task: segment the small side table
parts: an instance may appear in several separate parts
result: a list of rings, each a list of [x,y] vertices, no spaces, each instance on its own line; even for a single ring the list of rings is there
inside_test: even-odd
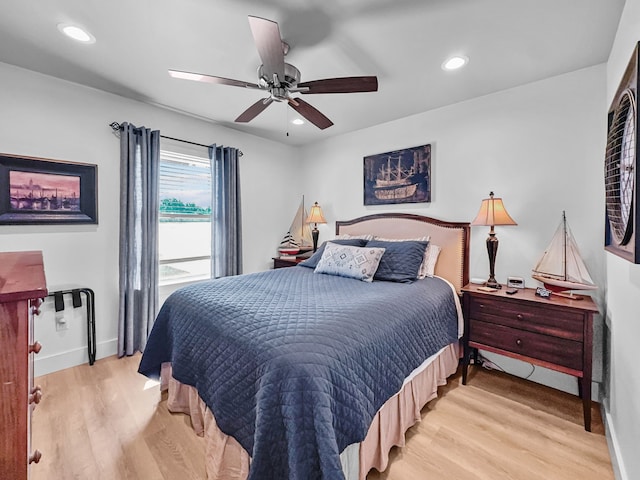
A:
[[[520,289],[513,295],[506,294],[506,288],[492,292],[479,291],[477,285],[469,284],[462,288],[465,329],[463,340],[464,350],[462,381],[464,386],[467,381],[467,373],[471,349],[476,356],[478,349],[493,352],[577,377],[579,394],[583,401],[584,428],[591,432],[591,401],[593,317],[598,310],[591,297],[586,296],[581,300],[574,300],[552,295],[549,299],[535,296],[535,289],[529,288]]]
[[[274,263],[273,266],[274,269],[290,267],[296,266],[299,263],[307,259],[308,257],[283,258],[280,257],[272,257]]]

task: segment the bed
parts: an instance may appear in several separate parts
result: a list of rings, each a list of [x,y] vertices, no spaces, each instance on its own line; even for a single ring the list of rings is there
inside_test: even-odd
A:
[[[379,214],[336,223],[336,235],[354,237],[373,235],[385,240],[430,238],[428,243],[440,248],[434,276],[408,283],[378,281],[368,282],[332,275],[317,275],[320,269],[301,266],[206,282],[177,291],[166,301],[154,325],[138,371],[149,376],[161,376],[163,388],[168,388],[168,409],[189,414],[196,433],[205,435],[206,467],[208,479],[364,479],[371,468],[385,470],[391,446],[404,444],[404,431],[420,419],[420,411],[457,367],[462,323],[458,294],[468,279],[469,226],[411,214]],[[377,249],[362,247],[370,253]]]

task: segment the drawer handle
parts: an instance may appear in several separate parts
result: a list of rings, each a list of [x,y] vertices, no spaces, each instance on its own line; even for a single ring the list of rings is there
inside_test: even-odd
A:
[[[40,314],[40,310],[39,308],[42,303],[42,299],[37,299],[31,300],[31,311],[33,315],[38,315]]]
[[[516,341],[516,345],[521,346],[522,346],[522,342],[523,343],[521,339],[517,339]]]
[[[521,314],[517,314],[516,317],[519,320],[523,320],[524,318],[525,317]]]
[[[28,400],[29,404],[39,404],[42,398],[42,393],[40,389],[40,387],[37,387],[32,390],[32,392],[29,396]]]
[[[484,308],[485,306],[485,305],[481,303],[477,306],[479,306],[479,308]]]
[[[37,354],[41,351],[42,347],[42,345],[37,341],[33,343],[35,344],[30,345],[29,348],[29,353],[33,353]]]
[[[29,464],[34,463],[39,463],[39,462],[42,457],[42,453],[38,450],[36,449],[29,457],[28,462]]]

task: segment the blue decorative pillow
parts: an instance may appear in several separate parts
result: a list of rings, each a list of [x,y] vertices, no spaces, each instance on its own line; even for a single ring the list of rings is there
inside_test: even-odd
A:
[[[410,283],[416,280],[423,260],[428,241],[388,241],[372,240],[367,243],[367,248],[384,248],[385,252],[373,280],[377,280]]]
[[[322,273],[357,279],[367,282],[372,282],[375,273],[386,249],[382,248],[360,247],[336,244],[329,241],[326,245],[322,256],[315,270],[315,273]]]
[[[303,261],[298,264],[299,265],[311,268],[316,268],[323,254],[327,242],[325,240],[313,255],[308,259]],[[335,244],[355,246],[360,247],[364,247],[368,241],[364,239],[359,239],[353,238],[351,239],[347,239],[331,240],[330,242]]]

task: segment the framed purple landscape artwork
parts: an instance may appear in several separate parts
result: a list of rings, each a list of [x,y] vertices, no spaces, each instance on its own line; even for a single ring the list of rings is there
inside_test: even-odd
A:
[[[94,165],[11,155],[7,154],[0,154],[0,225],[49,224],[97,224],[97,213],[96,166]]]
[[[431,144],[403,149],[364,157],[364,205],[374,205],[431,202]]]

